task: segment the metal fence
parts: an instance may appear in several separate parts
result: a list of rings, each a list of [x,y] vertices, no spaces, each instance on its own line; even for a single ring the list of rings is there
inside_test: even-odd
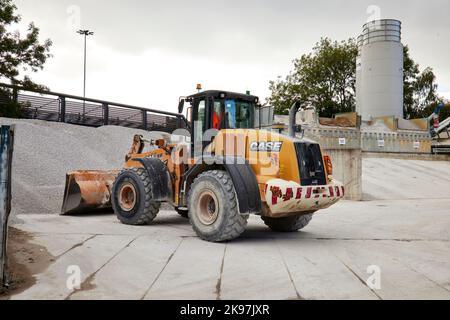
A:
[[[11,208],[11,166],[12,162],[14,130],[12,126],[1,126],[0,129],[0,290],[7,284],[6,270],[7,262],[7,249],[8,221]]]
[[[10,85],[0,84],[0,89],[3,88],[11,92],[11,96],[0,98],[0,107],[11,100],[18,102],[22,105],[22,117],[25,118],[68,123],[87,126],[96,127],[107,125],[114,125],[152,131],[161,131],[170,133],[179,128],[188,128],[189,124],[183,115],[164,111],[99,100],[52,92],[27,90]]]

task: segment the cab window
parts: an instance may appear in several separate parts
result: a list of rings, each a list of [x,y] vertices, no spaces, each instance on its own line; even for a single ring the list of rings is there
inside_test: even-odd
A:
[[[245,101],[237,101],[233,99],[225,100],[225,109],[226,127],[231,129],[244,128],[253,128],[254,116],[254,106],[252,103]]]

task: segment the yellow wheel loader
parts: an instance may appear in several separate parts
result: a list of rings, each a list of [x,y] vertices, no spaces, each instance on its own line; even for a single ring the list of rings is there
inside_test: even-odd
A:
[[[239,237],[244,231],[250,214],[260,215],[265,224],[275,231],[290,232],[300,230],[309,223],[314,213],[335,203],[344,196],[344,186],[332,178],[332,166],[330,158],[322,153],[320,146],[312,140],[295,138],[295,122],[290,125],[290,136],[259,128],[259,120],[262,108],[256,96],[223,91],[205,91],[180,99],[179,113],[183,113],[184,105],[189,102],[188,115],[191,127],[183,133],[175,132],[172,136],[172,140],[164,138],[147,141],[141,136],[136,135],[121,171],[80,171],[67,173],[62,214],[87,212],[97,209],[112,208],[120,221],[126,224],[139,225],[149,224],[157,216],[162,202],[169,202],[179,214],[188,218],[198,236],[204,240],[216,242],[229,240]],[[295,118],[298,107],[297,103],[291,110],[291,119]],[[146,142],[152,150],[143,152]]]

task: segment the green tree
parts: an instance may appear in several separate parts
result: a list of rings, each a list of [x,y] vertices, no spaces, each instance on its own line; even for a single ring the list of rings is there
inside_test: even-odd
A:
[[[424,71],[417,76],[414,86],[414,96],[413,94],[414,102],[414,107],[413,112],[409,117],[424,117],[429,116],[423,113],[428,105],[435,103],[438,101],[437,90],[436,78],[431,68],[427,67]]]
[[[404,83],[404,113],[405,117],[409,117],[413,118],[414,108],[414,99],[415,83],[416,79],[420,72],[419,69],[419,65],[412,60],[409,54],[409,47],[404,45],[403,55],[404,61],[403,65],[404,73],[403,79]]]
[[[409,47],[405,45],[404,50],[404,115],[406,119],[415,118],[428,117],[430,113],[428,113],[430,105],[434,109],[433,105],[436,105],[437,101],[442,99],[437,94],[437,88],[436,77],[431,67],[427,67],[421,73],[419,66],[410,56],[409,51]]]
[[[51,57],[49,52],[52,42],[48,39],[41,44],[39,41],[39,29],[32,23],[29,24],[26,34],[23,36],[17,31],[12,30],[21,22],[21,17],[16,13],[17,7],[13,4],[12,0],[0,0],[0,82],[8,82],[9,84],[21,86],[30,89],[35,89],[42,90],[47,89],[45,86],[34,83],[27,75],[21,76],[21,72],[37,72],[42,69],[47,59]],[[0,88],[0,97],[2,105],[0,111],[0,116],[7,116],[16,117],[20,115],[20,106],[14,103],[10,98],[12,94],[11,90]]]
[[[342,42],[333,41],[328,38],[322,38],[314,47],[312,53],[302,55],[299,59],[294,60],[294,71],[289,74],[283,81],[280,77],[277,81],[270,82],[270,89],[273,93],[267,101],[275,107],[275,112],[279,114],[284,114],[288,113],[289,108],[295,100],[299,100],[306,104],[313,105],[321,116],[331,117],[335,113],[353,111],[355,104],[355,92],[356,70],[355,70],[357,51],[357,46],[354,39],[350,39]]]

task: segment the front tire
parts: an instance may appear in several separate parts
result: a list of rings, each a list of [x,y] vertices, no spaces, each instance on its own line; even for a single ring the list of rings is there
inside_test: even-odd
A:
[[[195,179],[189,191],[188,209],[189,218],[194,230],[201,239],[213,242],[218,242],[235,239],[241,235],[244,231],[247,223],[248,215],[241,215],[239,211],[237,198],[234,186],[229,174],[225,171],[217,170],[203,172]]]
[[[312,218],[313,213],[309,213],[311,214],[307,214],[296,216],[285,217],[277,218],[265,217],[261,217],[264,222],[268,227],[274,231],[283,232],[295,232],[302,229],[308,225]]]
[[[147,172],[144,168],[130,168],[122,171],[117,177],[113,185],[111,200],[113,209],[117,217],[122,223],[130,225],[143,225],[151,223],[159,212],[161,202],[152,201],[151,196],[151,183],[150,178]]]

